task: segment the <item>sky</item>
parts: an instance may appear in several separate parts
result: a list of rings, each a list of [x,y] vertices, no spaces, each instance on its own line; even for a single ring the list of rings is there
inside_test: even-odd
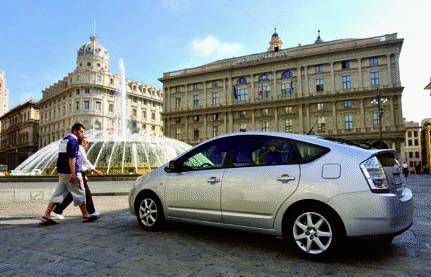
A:
[[[121,56],[125,62],[127,78],[146,83],[161,88],[162,84],[157,80],[165,72],[199,65],[216,60],[266,51],[274,26],[284,43],[282,47],[291,47],[313,43],[316,38],[317,30],[321,30],[321,38],[326,41],[345,38],[361,38],[398,32],[398,38],[405,38],[400,57],[401,84],[405,87],[402,99],[404,118],[418,122],[431,116],[431,95],[424,88],[431,80],[431,22],[428,18],[431,10],[431,1],[407,1],[393,0],[353,1],[337,0],[315,1],[268,0],[262,1],[223,0],[209,1],[187,0],[89,1],[74,0],[66,1],[26,1],[16,0],[12,1],[2,1],[0,21],[0,69],[5,71],[10,96],[9,107],[13,107],[30,98],[40,99],[44,89],[74,70],[77,49],[89,39],[95,23],[100,43],[110,51],[112,72],[118,73],[118,61]]]

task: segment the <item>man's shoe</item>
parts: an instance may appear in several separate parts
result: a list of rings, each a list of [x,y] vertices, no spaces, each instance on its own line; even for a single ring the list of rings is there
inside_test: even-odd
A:
[[[64,220],[65,217],[61,214],[58,214],[54,212],[51,212],[51,218],[54,219],[60,220]]]
[[[100,213],[96,211],[93,213],[89,215],[93,216],[97,216],[95,217],[100,218]]]

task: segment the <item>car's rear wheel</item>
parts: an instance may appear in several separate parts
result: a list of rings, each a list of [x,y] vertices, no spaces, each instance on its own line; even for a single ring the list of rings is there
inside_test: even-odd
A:
[[[148,193],[139,197],[137,201],[138,205],[136,207],[136,214],[139,225],[144,229],[148,231],[158,231],[163,226],[164,222],[164,218],[163,209],[160,201],[156,195]]]
[[[326,208],[320,207],[316,205],[309,205],[311,206],[296,209],[289,217],[285,231],[288,241],[300,255],[309,259],[325,259],[330,257],[335,251],[339,243],[343,236],[342,229],[339,222],[333,212]]]

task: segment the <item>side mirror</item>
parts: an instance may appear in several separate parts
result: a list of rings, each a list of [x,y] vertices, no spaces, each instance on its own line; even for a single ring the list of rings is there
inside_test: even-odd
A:
[[[165,169],[166,172],[179,172],[179,166],[176,160],[171,160],[173,161],[170,161],[168,165]]]

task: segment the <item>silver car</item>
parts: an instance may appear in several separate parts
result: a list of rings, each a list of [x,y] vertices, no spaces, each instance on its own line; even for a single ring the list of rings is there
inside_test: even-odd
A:
[[[130,211],[137,216],[139,224],[147,231],[159,230],[167,219],[265,233],[284,238],[301,254],[308,258],[327,258],[346,237],[376,237],[390,244],[393,237],[405,231],[412,225],[413,211],[412,191],[404,186],[395,150],[372,150],[346,144],[343,140],[335,141],[313,136],[284,133],[245,132],[221,136],[202,143],[175,159],[137,180],[129,196]]]

